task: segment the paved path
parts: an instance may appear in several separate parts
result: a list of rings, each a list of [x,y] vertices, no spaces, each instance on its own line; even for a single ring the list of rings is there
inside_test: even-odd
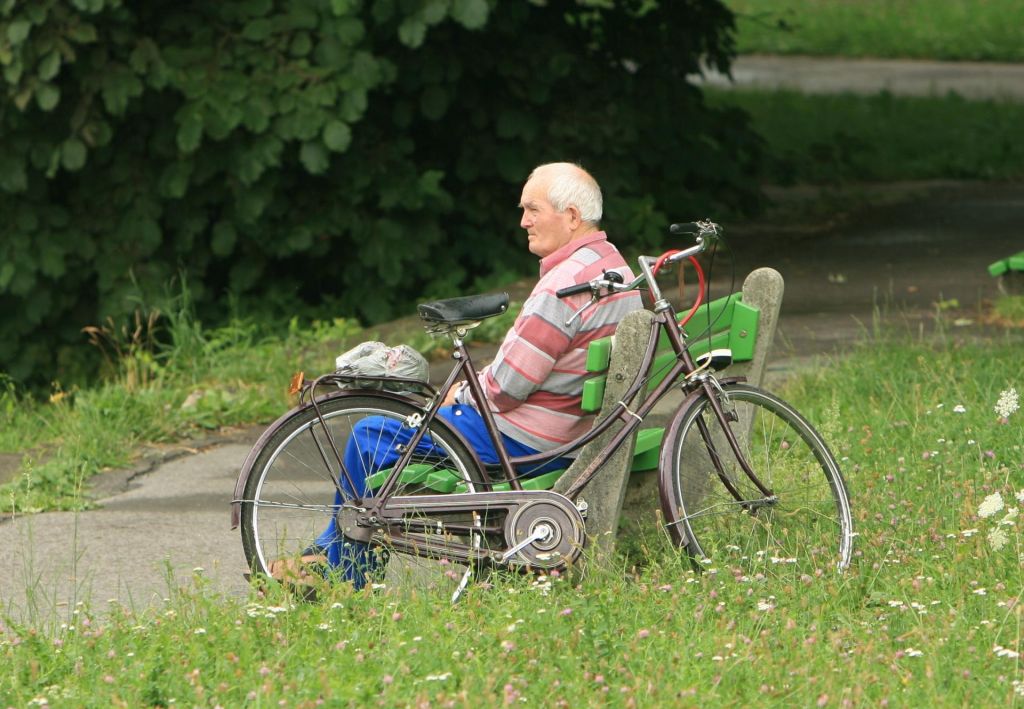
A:
[[[703,80],[712,86],[774,89],[781,88],[810,93],[843,93],[873,94],[886,90],[894,94],[922,96],[945,95],[951,91],[969,99],[999,99],[1024,102],[1024,64],[920,61],[873,59],[850,60],[827,58],[751,55],[737,58],[732,68],[732,78],[714,71],[708,71]]]

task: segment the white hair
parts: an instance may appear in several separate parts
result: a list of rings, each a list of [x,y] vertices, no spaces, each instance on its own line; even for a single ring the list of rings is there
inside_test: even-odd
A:
[[[603,200],[601,190],[595,179],[579,165],[564,162],[541,165],[534,169],[529,179],[542,175],[549,176],[547,198],[557,212],[561,213],[571,206],[575,206],[579,211],[583,222],[597,226],[603,214]]]

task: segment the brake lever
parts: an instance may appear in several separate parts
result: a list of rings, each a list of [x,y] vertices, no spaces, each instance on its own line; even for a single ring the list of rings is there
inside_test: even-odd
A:
[[[581,316],[584,311],[596,303],[598,299],[597,295],[595,292],[589,302],[588,302],[578,310],[565,322],[565,326],[567,327],[571,326],[574,321]]]

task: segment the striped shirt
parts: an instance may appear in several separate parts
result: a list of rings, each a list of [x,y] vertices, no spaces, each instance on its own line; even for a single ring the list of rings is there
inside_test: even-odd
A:
[[[564,287],[584,283],[601,276],[604,270],[620,272],[626,283],[633,279],[633,274],[616,248],[609,242],[604,232],[594,232],[569,243],[541,260],[539,281],[524,304],[522,311],[503,341],[493,362],[479,373],[479,378],[500,431],[515,440],[538,451],[551,450],[583,435],[593,426],[594,416],[583,411],[581,405],[583,383],[592,376],[585,368],[587,349],[590,342],[613,334],[620,320],[628,313],[643,307],[638,292],[615,294],[602,299],[570,324],[565,324],[590,298],[589,292],[560,299],[554,293]]]

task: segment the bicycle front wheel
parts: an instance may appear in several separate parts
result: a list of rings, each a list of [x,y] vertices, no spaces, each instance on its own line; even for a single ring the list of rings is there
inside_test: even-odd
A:
[[[390,550],[390,536],[382,529],[366,544],[354,544],[340,538],[334,522],[342,497],[339,490],[341,475],[339,456],[362,493],[369,495],[381,485],[420,422],[421,409],[401,399],[348,393],[319,403],[323,424],[312,406],[300,411],[280,425],[259,451],[243,492],[241,526],[244,552],[253,572],[281,578],[281,568],[288,570],[287,576],[309,578],[308,568],[330,578],[354,581],[359,588],[365,583],[385,583],[389,586],[417,584],[450,587],[462,578],[464,567],[444,562],[443,547],[454,544],[479,546],[482,535],[474,530],[481,524],[472,514],[465,517],[459,533],[424,522],[417,526],[438,532],[418,534],[417,541],[434,549],[435,560]],[[393,495],[435,494],[454,491],[477,492],[481,477],[475,458],[445,422],[435,419],[402,475]],[[314,555],[326,557],[311,564],[303,560]]]
[[[839,466],[821,436],[791,405],[763,390],[743,384],[727,384],[713,394],[725,413],[726,423],[747,467],[740,461],[706,393],[678,413],[666,437],[661,462],[662,507],[672,539],[686,550],[697,565],[724,564],[758,572],[795,568],[806,574],[825,568],[845,569],[850,563],[853,535],[849,499]]]

